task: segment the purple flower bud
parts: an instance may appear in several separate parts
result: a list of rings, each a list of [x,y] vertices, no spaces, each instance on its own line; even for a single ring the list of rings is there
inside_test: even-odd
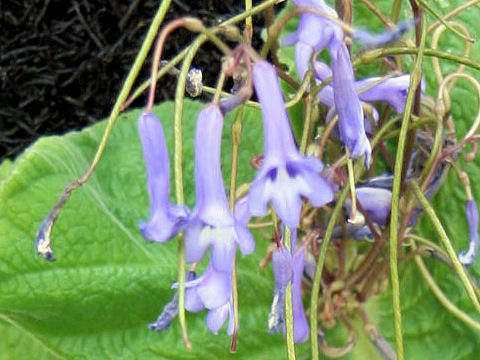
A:
[[[272,256],[272,264],[275,286],[270,312],[268,316],[268,329],[269,333],[275,333],[281,330],[284,323],[284,311],[286,287],[291,280],[293,275],[293,265],[291,252],[285,247],[274,249]]]
[[[288,283],[292,278],[292,257],[290,251],[285,247],[277,248],[273,251],[272,256],[272,264],[273,272],[275,283],[275,288],[282,288],[286,287]]]
[[[301,156],[296,147],[285,107],[279,82],[274,68],[268,63],[263,60],[254,65],[253,79],[257,96],[260,102],[264,122],[265,144],[265,157],[261,168],[252,184],[249,195],[249,208],[251,213],[256,216],[264,215],[267,211],[267,203],[271,201],[279,216],[285,224],[293,228],[298,227],[302,203],[302,196],[308,198],[313,206],[321,206],[333,199],[333,192],[328,182],[319,175],[324,165],[316,158]]]
[[[362,108],[354,86],[354,76],[347,48],[342,42],[336,48],[331,51],[332,66],[333,86],[335,105],[339,118],[338,124],[342,141],[346,145],[350,152],[350,157],[355,158],[365,155],[365,167],[369,167],[370,162],[371,150],[370,144],[366,136],[364,126],[364,117]]]
[[[293,259],[293,268],[292,291],[293,324],[294,338],[295,343],[300,343],[304,342],[308,339],[309,331],[309,327],[304,310],[301,289],[301,285],[303,276],[304,260],[306,252],[305,248],[301,248],[296,254]]]
[[[391,210],[392,192],[388,190],[380,188],[364,187],[359,187],[355,189],[357,198],[365,211],[371,220],[376,223],[380,225],[384,225],[387,223]]]
[[[211,104],[204,109],[198,116],[195,141],[195,174],[196,204],[185,231],[185,249],[187,262],[197,262],[202,259],[208,247],[212,246],[211,257],[212,265],[218,271],[230,273],[232,268],[234,256],[238,244],[244,255],[253,252],[255,244],[252,236],[248,229],[234,218],[230,210],[224,187],[221,169],[220,156],[223,122],[223,116],[217,105]]]
[[[460,262],[467,267],[472,265],[478,255],[478,248],[479,244],[478,233],[478,228],[479,218],[478,209],[476,201],[474,199],[466,201],[466,214],[469,227],[469,246],[467,251],[464,250],[460,252],[459,257]]]
[[[169,158],[163,129],[159,120],[151,113],[143,113],[138,120],[138,126],[140,138],[142,143],[145,160],[149,193],[151,204],[151,212],[148,222],[141,222],[139,227],[144,237],[150,241],[165,242],[173,237],[181,230],[185,223],[188,216],[188,209],[184,206],[180,206],[169,203],[170,174],[169,169]]]

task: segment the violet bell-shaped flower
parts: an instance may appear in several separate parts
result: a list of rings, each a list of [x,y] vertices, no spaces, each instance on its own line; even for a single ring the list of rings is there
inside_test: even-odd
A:
[[[151,210],[148,222],[141,222],[139,227],[144,237],[149,241],[164,242],[175,236],[182,228],[185,224],[188,216],[188,210],[186,206],[181,206],[169,203],[169,197],[170,181],[169,160],[168,151],[162,126],[160,122],[153,113],[143,113],[138,120],[138,128],[144,154],[146,167],[148,188],[151,204]]]
[[[474,199],[466,201],[466,215],[469,227],[469,246],[467,251],[464,250],[460,252],[459,257],[460,262],[467,267],[472,265],[478,255],[479,240],[478,233],[479,216],[477,203]]]
[[[255,245],[252,235],[245,225],[237,221],[231,213],[225,191],[221,170],[220,157],[223,124],[224,118],[217,104],[210,104],[198,115],[195,140],[195,176],[196,204],[185,230],[185,249],[187,262],[197,262],[202,259],[208,247],[211,247],[211,262],[215,270],[230,273],[233,265],[233,261],[238,243],[243,255],[252,253]]]
[[[302,196],[309,199],[312,205],[318,207],[330,202],[333,198],[333,192],[328,182],[319,175],[323,165],[320,160],[314,157],[305,157],[300,154],[295,144],[284,103],[279,81],[273,66],[264,61],[260,61],[255,64],[253,71],[253,80],[257,96],[260,102],[264,125],[265,143],[265,154],[263,164],[251,186],[248,198],[249,209],[252,215],[259,216],[264,215],[267,211],[267,203],[271,201],[277,213],[284,223],[292,228],[298,227],[302,203]]]

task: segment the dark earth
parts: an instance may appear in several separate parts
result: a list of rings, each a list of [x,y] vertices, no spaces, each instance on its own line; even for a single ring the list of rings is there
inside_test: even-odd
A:
[[[61,134],[67,131],[82,128],[108,116],[117,95],[139,49],[160,1],[144,0],[132,0],[128,1],[108,0],[91,1],[83,0],[0,0],[0,162],[4,157],[13,158],[38,137],[50,134]],[[198,17],[207,25],[213,25],[243,10],[244,1],[224,0],[189,1],[173,0],[165,21],[186,15]],[[193,65],[203,70],[204,84],[215,85],[222,53],[210,45],[205,45],[196,57]],[[170,59],[192,40],[191,33],[179,28],[169,37],[162,59]],[[157,88],[157,101],[174,98],[175,78],[171,76],[164,79]],[[254,20],[254,48],[262,45],[259,34],[264,24],[263,16],[256,16]],[[147,79],[151,63],[147,62],[143,68],[136,85]],[[131,105],[137,107],[144,106],[145,97],[141,97]],[[262,1],[253,1],[254,5]]]

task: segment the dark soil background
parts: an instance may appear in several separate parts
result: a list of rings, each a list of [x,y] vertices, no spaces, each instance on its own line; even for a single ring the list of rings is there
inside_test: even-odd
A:
[[[69,130],[78,129],[108,116],[115,99],[139,49],[161,0],[100,0],[96,1],[80,0],[0,0],[0,160],[6,157],[13,158],[39,136],[50,134],[61,134]],[[205,24],[212,25],[243,10],[244,1],[224,0],[190,1],[174,0],[165,21],[184,15],[195,16],[203,20]],[[202,70],[204,83],[214,85],[219,72],[221,54],[212,46],[204,46],[194,61],[194,65]],[[181,29],[174,32],[167,41],[163,59],[169,59],[191,41],[191,34]],[[169,77],[162,80],[157,89],[157,101],[173,98],[175,78]],[[261,46],[259,33],[263,26],[263,16],[257,16],[254,20],[254,47]],[[148,78],[150,66],[149,62],[144,65],[137,84]],[[132,107],[144,106],[145,98],[139,98]]]

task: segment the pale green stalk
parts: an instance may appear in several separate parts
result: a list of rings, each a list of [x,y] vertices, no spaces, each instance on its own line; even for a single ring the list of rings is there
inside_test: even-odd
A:
[[[355,59],[353,62],[354,68],[360,64],[367,64],[377,59],[392,55],[398,55],[407,54],[414,55],[419,53],[419,48],[413,47],[392,47],[388,48],[376,49],[368,51],[364,54]],[[466,57],[453,54],[429,48],[430,49],[424,49],[423,56],[437,57],[443,59],[462,64],[477,70],[480,70],[480,62],[475,61]]]
[[[287,356],[287,360],[296,360],[294,339],[293,320],[293,316],[292,295],[291,280],[287,286],[286,290],[285,301],[285,320],[286,334]],[[284,245],[290,252],[292,247],[296,245],[291,244],[291,229],[287,226],[285,226],[284,237]]]
[[[423,208],[426,214],[429,218],[435,230],[445,249],[455,271],[457,275],[460,279],[469,297],[478,313],[480,314],[480,304],[467,274],[465,269],[460,262],[454,249],[444,229],[433,208],[421,190],[417,182],[412,179],[410,186]]]
[[[174,136],[174,180],[176,203],[180,205],[185,204],[183,184],[183,147],[182,130],[183,108],[185,89],[188,72],[194,57],[199,49],[207,39],[206,35],[202,34],[194,41],[184,59],[177,83],[174,105],[174,122],[173,126]],[[177,236],[178,246],[178,261],[177,265],[178,277],[178,314],[179,320],[182,330],[183,339],[187,348],[191,347],[188,340],[185,316],[185,248],[183,232]]]
[[[469,326],[475,329],[480,331],[480,324],[463,311],[450,301],[437,284],[431,275],[424,263],[421,257],[418,254],[414,259],[418,268],[424,279],[436,297],[445,308],[454,316]]]
[[[394,177],[392,191],[392,199],[390,229],[390,267],[392,291],[393,309],[397,359],[404,360],[404,353],[401,310],[400,299],[400,287],[399,282],[397,257],[398,245],[398,229],[400,190],[402,179],[402,171],[403,159],[411,113],[416,89],[421,80],[423,60],[423,52],[425,48],[426,32],[426,21],[424,13],[422,16],[422,31],[418,55],[411,72],[410,81],[398,143],[394,171]]]
[[[311,348],[311,360],[318,360],[319,356],[318,335],[318,322],[317,315],[318,301],[320,290],[320,286],[323,268],[325,261],[329,243],[333,232],[334,227],[343,207],[343,204],[350,190],[348,183],[342,191],[337,201],[334,209],[329,221],[321,246],[312,287],[310,309],[310,326]]]

